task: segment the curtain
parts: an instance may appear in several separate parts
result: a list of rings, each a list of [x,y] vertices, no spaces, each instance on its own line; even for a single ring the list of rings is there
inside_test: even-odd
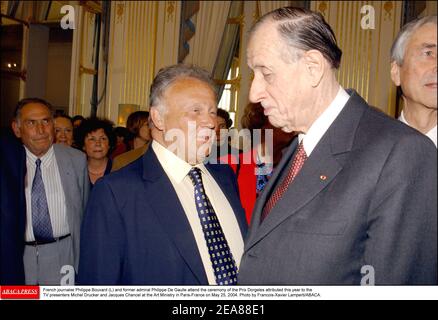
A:
[[[201,1],[199,11],[192,20],[195,24],[196,32],[193,38],[189,41],[190,51],[183,62],[193,64],[206,68],[210,72],[212,72],[216,59],[227,19],[231,1],[216,1],[212,2],[208,1]]]
[[[92,113],[91,105],[93,90],[93,85],[94,75],[96,74],[95,63],[97,56],[97,49],[100,43],[96,37],[96,14],[92,12],[85,10],[83,6],[78,5],[74,5],[76,21],[75,29],[73,33],[72,54],[70,85],[70,104],[69,109],[71,115],[81,115],[88,116]]]
[[[219,50],[213,70],[212,74],[214,79],[219,80],[226,80],[232,63],[233,57],[237,55],[240,59],[240,53],[238,53],[240,40],[241,23],[227,23],[223,34]],[[228,16],[229,19],[234,18],[239,18],[243,13],[243,1],[233,1],[230,7],[230,10]],[[225,85],[221,83],[218,87],[218,94],[219,100],[222,95]]]

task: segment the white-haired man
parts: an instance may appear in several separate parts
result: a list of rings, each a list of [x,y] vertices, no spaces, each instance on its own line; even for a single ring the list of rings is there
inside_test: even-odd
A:
[[[399,119],[400,120],[426,135],[437,145],[437,16],[428,16],[423,18],[415,20],[405,25],[398,35],[391,49],[391,77],[396,86],[401,86],[403,95],[404,107]]]

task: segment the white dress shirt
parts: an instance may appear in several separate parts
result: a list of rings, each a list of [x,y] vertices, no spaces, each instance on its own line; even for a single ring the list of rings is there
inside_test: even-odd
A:
[[[40,157],[41,161],[41,173],[46,195],[53,234],[54,237],[58,237],[66,235],[70,233],[68,223],[66,212],[65,197],[60,177],[59,170],[53,148],[53,146],[51,146],[47,153]],[[27,172],[25,182],[26,211],[27,219],[25,238],[25,241],[33,241],[35,240],[33,232],[32,221],[32,214],[31,195],[32,185],[35,174],[37,157],[25,147],[26,153],[26,158]]]
[[[177,194],[191,227],[202,260],[209,284],[214,285],[216,284],[213,268],[201,224],[198,215],[195,203],[194,192],[194,187],[188,174],[192,166],[180,158],[156,141],[152,141],[152,147],[160,163],[170,180]],[[219,186],[203,164],[195,165],[202,171],[202,179],[206,193],[215,211],[237,266],[238,268],[243,252],[243,240],[237,220],[232,208]]]
[[[314,122],[311,126],[306,134],[301,133],[298,137],[300,144],[303,140],[303,146],[308,158],[320,140],[337,117],[345,106],[350,97],[348,93],[341,87],[340,88],[335,98],[328,107]]]
[[[437,126],[436,124],[434,128],[432,128],[428,133],[424,134],[431,139],[434,143],[437,148]],[[402,111],[399,118],[400,121],[412,127],[407,121],[404,116],[403,111]]]

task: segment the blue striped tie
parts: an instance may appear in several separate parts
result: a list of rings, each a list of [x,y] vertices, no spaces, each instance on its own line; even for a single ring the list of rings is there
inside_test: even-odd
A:
[[[35,175],[33,181],[31,195],[32,223],[35,240],[43,242],[53,240],[53,235],[49,212],[44,185],[42,178],[41,171],[41,160],[37,158],[36,163],[36,168]]]
[[[194,192],[196,207],[207,245],[217,285],[235,285],[237,282],[237,267],[216,214],[212,206],[210,201],[205,192],[202,180],[200,168],[192,168],[188,174],[191,179],[194,186]]]

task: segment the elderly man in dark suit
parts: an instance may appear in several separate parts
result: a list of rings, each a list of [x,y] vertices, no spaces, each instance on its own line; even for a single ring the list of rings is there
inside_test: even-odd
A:
[[[289,7],[276,10],[262,17],[252,29],[247,54],[249,67],[255,72],[250,91],[250,101],[261,103],[271,123],[287,132],[295,131],[300,134],[282,160],[256,204],[240,268],[239,284],[321,285],[368,284],[437,284],[437,154],[433,143],[420,133],[372,108],[355,91],[343,89],[336,80],[335,73],[340,64],[341,52],[336,43],[335,35],[321,15],[307,10]]]
[[[10,132],[5,131],[0,138],[0,285],[16,285],[25,284],[24,267],[23,263],[24,241],[24,233],[25,229],[26,213],[24,186],[26,170],[25,162],[26,158],[25,150],[20,141]]]
[[[205,285],[210,284],[225,285],[236,284],[238,269],[243,248],[243,238],[247,228],[243,209],[240,203],[234,174],[228,165],[212,165],[203,163],[211,146],[216,125],[217,101],[213,83],[207,72],[194,66],[174,65],[161,70],[154,79],[150,94],[150,111],[153,141],[144,155],[136,161],[98,181],[94,188],[85,214],[81,240],[81,254],[79,272],[80,284],[169,285]]]

